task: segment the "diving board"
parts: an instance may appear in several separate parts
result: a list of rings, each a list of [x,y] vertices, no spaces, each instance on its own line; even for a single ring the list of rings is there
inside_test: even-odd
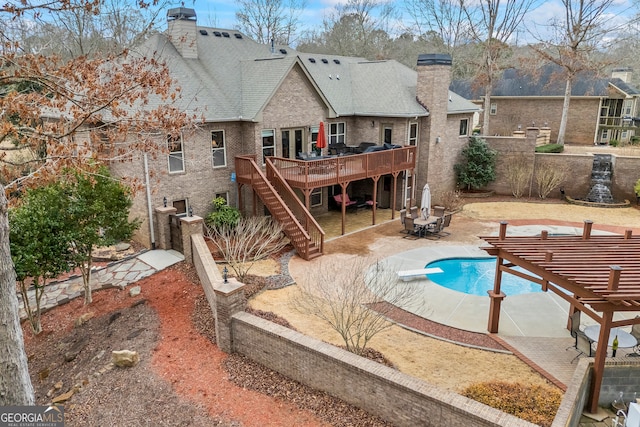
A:
[[[444,271],[440,268],[437,267],[433,268],[427,268],[410,270],[398,271],[397,275],[405,281],[409,281],[408,280],[414,277],[424,276],[428,274],[441,273]]]

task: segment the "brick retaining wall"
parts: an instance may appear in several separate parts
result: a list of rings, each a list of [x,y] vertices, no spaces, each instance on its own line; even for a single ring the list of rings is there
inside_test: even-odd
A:
[[[510,158],[517,155],[522,155],[529,159],[534,164],[534,170],[530,184],[531,195],[528,188],[523,197],[538,197],[538,189],[535,179],[535,171],[547,165],[556,168],[564,167],[568,172],[564,181],[547,196],[551,198],[560,198],[560,187],[564,188],[566,195],[576,199],[581,199],[586,197],[591,187],[591,176],[593,161],[593,154],[562,154],[534,153],[534,143],[527,139],[512,137],[485,137],[490,147],[498,151],[496,166],[496,180],[488,185],[487,189],[501,195],[512,195],[510,185],[506,175],[506,166]],[[615,201],[622,201],[626,200],[635,201],[634,187],[635,183],[640,177],[640,158],[613,155],[613,169],[611,189]]]
[[[530,423],[457,394],[440,388],[380,364],[247,313],[235,313],[232,322],[233,350],[292,379],[328,393],[384,419],[399,427],[432,426],[444,425],[454,427],[495,426],[535,426]]]
[[[224,351],[239,353],[290,378],[316,389],[324,391],[399,426],[426,426],[445,425],[453,427],[477,427],[490,426],[531,427],[535,425],[452,392],[434,386],[426,382],[276,324],[244,312],[244,300],[239,291],[243,285],[230,279],[225,285],[202,235],[196,234],[192,236],[193,262],[216,320],[217,345]]]

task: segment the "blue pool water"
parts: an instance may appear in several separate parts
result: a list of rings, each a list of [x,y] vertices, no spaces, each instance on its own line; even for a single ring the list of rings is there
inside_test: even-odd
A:
[[[474,295],[487,296],[487,291],[493,289],[496,263],[495,258],[450,258],[435,261],[428,264],[426,268],[439,267],[444,272],[427,275],[430,280],[439,285],[456,291]],[[542,292],[541,285],[534,283],[508,273],[502,273],[501,291],[507,295],[515,295],[538,292]]]

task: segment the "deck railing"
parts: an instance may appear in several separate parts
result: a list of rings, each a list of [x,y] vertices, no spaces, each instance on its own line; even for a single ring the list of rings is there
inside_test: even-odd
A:
[[[278,157],[271,157],[274,166],[291,187],[303,189],[310,189],[379,176],[392,173],[415,168],[416,146],[407,146],[400,148],[368,153],[304,160],[291,159]]]
[[[301,212],[298,206],[302,206],[302,211],[306,211],[299,200],[276,170],[272,175],[273,180],[277,182],[278,190],[262,171],[255,161],[255,156],[237,156],[235,160],[236,170],[236,178],[239,183],[250,185],[278,222],[283,226],[283,230],[302,258],[308,259],[321,254],[323,247],[324,233],[308,212]],[[308,231],[307,226],[311,231],[311,235]],[[296,215],[291,207],[298,213]]]
[[[266,167],[267,177],[273,186],[280,195],[282,199],[293,213],[298,221],[307,232],[310,240],[311,248],[307,247],[307,252],[311,253],[311,249],[315,246],[322,254],[325,233],[317,222],[288,184],[273,164],[270,157],[266,159]]]

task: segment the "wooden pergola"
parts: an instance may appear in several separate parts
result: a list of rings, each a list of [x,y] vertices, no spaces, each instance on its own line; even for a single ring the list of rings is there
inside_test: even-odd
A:
[[[494,289],[488,292],[490,297],[490,307],[488,331],[496,334],[498,330],[501,302],[506,296],[501,290],[501,273],[506,272],[540,284],[543,291],[551,291],[570,303],[570,317],[577,309],[600,324],[599,343],[608,343],[611,328],[631,325],[640,323],[640,318],[613,321],[615,312],[640,311],[640,236],[632,236],[631,230],[626,230],[624,235],[591,235],[592,222],[588,220],[584,222],[582,236],[549,235],[545,230],[540,235],[530,237],[506,236],[507,222],[501,222],[499,236],[481,237],[491,246],[481,248],[497,258]],[[607,349],[607,345],[597,345],[587,410],[593,414],[597,411]],[[528,272],[515,271],[516,265]]]

